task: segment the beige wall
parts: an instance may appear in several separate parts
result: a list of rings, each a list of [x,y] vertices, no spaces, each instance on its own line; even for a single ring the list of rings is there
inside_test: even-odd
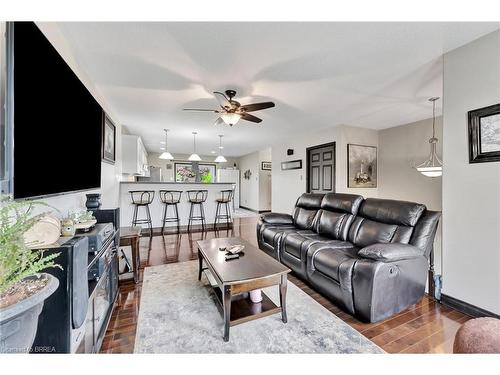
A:
[[[347,188],[347,143],[351,143],[367,145],[378,146],[378,133],[374,130],[342,125],[322,130],[318,132],[303,134],[285,142],[274,144],[272,150],[273,169],[272,174],[272,211],[290,213],[298,197],[306,191],[306,148],[336,141],[336,191],[362,195],[366,197],[378,197],[378,188],[367,189]],[[280,166],[283,161],[297,160],[301,158],[304,168],[297,170],[290,170],[282,171]],[[288,157],[287,152],[289,148],[294,149],[294,155]]]
[[[261,161],[272,161],[271,148],[254,152],[239,158],[240,174],[240,205],[247,208],[257,211],[266,211],[271,209],[271,197],[270,172],[266,171],[261,171]],[[245,179],[244,174],[247,169],[251,171],[250,179]]]
[[[170,161],[159,159],[159,153],[148,153],[148,164],[151,166],[162,167],[162,180],[168,182],[175,181],[174,170],[174,162],[188,162],[189,154],[174,154],[175,160]],[[238,170],[238,159],[226,157],[227,163],[216,163],[218,168],[223,168],[234,167],[235,163]],[[214,163],[215,155],[200,155],[202,162],[209,163]],[[171,167],[170,169],[166,169],[169,164]]]
[[[428,157],[430,152],[429,139],[432,135],[432,119],[424,120],[379,131],[379,187],[378,192],[380,198],[407,200],[425,204],[430,210],[442,211],[442,177],[434,178],[425,177],[412,167],[422,162]],[[439,226],[434,245],[435,249],[435,266],[436,272],[441,273],[440,261],[441,249],[441,228]],[[436,122],[436,136],[439,140],[437,147],[438,155],[442,157],[442,117],[437,117]]]
[[[467,115],[468,111],[500,103],[500,31],[496,31],[460,48],[447,53],[444,58],[443,150],[444,154],[443,195],[443,293],[500,315],[500,162],[469,164],[468,155]]]
[[[259,151],[259,154],[259,193],[259,211],[270,211],[272,207],[272,171],[262,170],[261,165],[262,161],[272,162],[272,153],[271,148]]]

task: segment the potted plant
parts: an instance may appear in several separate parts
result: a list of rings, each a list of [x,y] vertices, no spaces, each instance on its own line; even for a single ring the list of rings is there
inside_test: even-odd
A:
[[[60,267],[54,263],[54,258],[60,254],[44,256],[43,251],[31,249],[25,241],[24,234],[42,218],[45,214],[35,215],[30,214],[34,205],[45,205],[40,202],[35,203],[27,201],[15,202],[8,196],[0,196],[0,353],[28,352],[34,340],[38,324],[38,317],[42,310],[44,301],[57,289],[59,282],[54,276],[41,272],[48,267]]]

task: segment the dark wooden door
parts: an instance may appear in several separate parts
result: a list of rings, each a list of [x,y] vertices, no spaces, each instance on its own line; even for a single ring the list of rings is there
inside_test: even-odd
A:
[[[335,142],[307,148],[307,191],[311,193],[324,193],[335,192]]]

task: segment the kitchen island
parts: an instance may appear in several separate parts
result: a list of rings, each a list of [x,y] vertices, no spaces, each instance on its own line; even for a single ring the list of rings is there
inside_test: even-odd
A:
[[[129,191],[146,190],[155,191],[155,196],[153,201],[149,206],[151,217],[153,224],[153,228],[162,228],[162,224],[163,212],[164,206],[160,199],[159,190],[174,190],[183,191],[178,207],[180,222],[180,226],[187,226],[189,217],[190,207],[186,191],[191,190],[208,190],[208,196],[204,206],[206,224],[213,224],[215,219],[216,205],[215,199],[219,197],[221,190],[231,190],[234,184],[229,182],[221,183],[204,183],[182,182],[128,182],[124,181],[120,183],[120,226],[132,226],[132,221],[134,206],[132,203]],[[139,208],[138,218],[146,218],[145,209]],[[167,222],[164,227],[176,227],[176,222]],[[173,210],[171,206],[168,213],[169,217],[173,214]],[[201,221],[193,221],[193,225],[201,224]],[[196,214],[198,217],[198,210],[196,207]],[[143,227],[148,226],[143,223]]]

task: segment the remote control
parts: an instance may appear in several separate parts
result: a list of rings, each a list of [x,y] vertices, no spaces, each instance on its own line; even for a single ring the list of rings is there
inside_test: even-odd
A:
[[[226,255],[225,258],[226,261],[235,259],[239,258],[239,254],[228,254],[230,255]]]

